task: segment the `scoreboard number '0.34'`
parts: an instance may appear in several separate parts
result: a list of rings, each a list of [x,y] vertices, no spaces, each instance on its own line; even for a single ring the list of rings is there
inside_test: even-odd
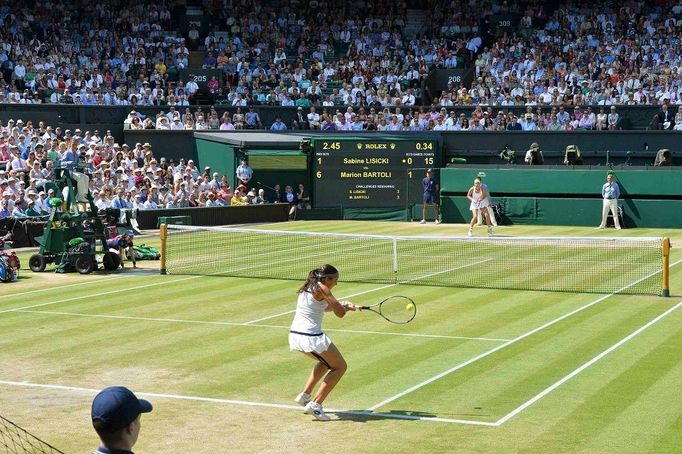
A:
[[[412,203],[420,203],[422,195],[421,181],[424,176],[424,169],[428,167],[438,167],[440,163],[440,148],[438,140],[392,140],[388,139],[376,140],[342,139],[340,140],[319,140],[314,143],[314,158],[313,165],[314,183],[314,203],[316,207],[404,207]]]

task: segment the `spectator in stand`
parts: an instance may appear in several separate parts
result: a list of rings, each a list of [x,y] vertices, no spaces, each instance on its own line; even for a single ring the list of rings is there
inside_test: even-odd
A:
[[[607,118],[608,128],[610,130],[616,130],[617,128],[620,117],[618,113],[616,111],[616,106],[611,106],[610,109],[610,113],[609,113]]]
[[[274,131],[281,131],[286,130],[288,129],[286,125],[282,120],[281,117],[277,116],[275,122],[271,125],[270,129]]]
[[[672,130],[675,125],[674,117],[672,113],[670,113],[668,108],[668,104],[663,104],[659,113],[655,116],[656,124],[656,129],[667,130]]]
[[[237,188],[237,192],[231,199],[231,206],[242,206],[248,204],[247,199],[247,187],[241,184]]]
[[[311,208],[310,197],[307,191],[301,182],[298,186],[298,191],[296,194],[296,198],[298,202],[297,205],[297,209],[306,210],[310,210]]]
[[[264,189],[259,189],[258,191],[258,195],[253,198],[252,203],[252,204],[261,205],[266,203],[265,197],[265,193]]]
[[[291,220],[295,219],[295,217],[298,205],[298,201],[294,192],[292,186],[288,185],[285,188],[285,192],[283,196],[283,202],[288,203],[290,207],[289,214],[289,219]]]
[[[255,110],[253,106],[249,106],[249,110],[245,115],[245,123],[244,127],[247,129],[262,129],[262,123],[258,113]]]

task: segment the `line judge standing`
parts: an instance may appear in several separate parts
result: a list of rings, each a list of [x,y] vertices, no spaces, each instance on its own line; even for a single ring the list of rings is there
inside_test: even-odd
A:
[[[612,213],[615,227],[619,231],[621,228],[618,213],[618,200],[620,196],[620,189],[618,183],[614,181],[613,173],[609,173],[607,176],[607,181],[602,188],[603,206],[601,223],[597,229],[602,229],[606,228],[606,224],[609,211]]]
[[[248,161],[246,157],[242,157],[240,165],[237,168],[235,172],[240,185],[244,185],[248,190],[250,180],[252,179],[253,173],[252,168],[248,165]]]
[[[423,202],[422,219],[419,224],[426,224],[427,205],[431,205],[434,207],[435,219],[436,224],[440,224],[439,213],[439,202],[438,198],[439,184],[433,176],[432,169],[427,169],[425,177],[422,182],[424,191],[423,198]]]

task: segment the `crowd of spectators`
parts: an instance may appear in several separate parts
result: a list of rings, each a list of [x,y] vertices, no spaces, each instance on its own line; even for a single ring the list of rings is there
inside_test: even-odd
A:
[[[192,160],[167,161],[163,156],[157,159],[150,144],[119,145],[110,133],[101,134],[97,131],[64,130],[47,126],[42,121],[37,125],[27,122],[10,120],[6,125],[0,125],[0,219],[11,217],[17,218],[46,215],[51,211],[50,201],[51,197],[63,197],[45,184],[55,180],[55,167],[61,167],[90,173],[89,187],[98,208],[135,209],[202,207],[272,203],[289,203],[293,215],[297,208],[310,208],[309,197],[301,184],[296,192],[289,185],[280,194],[279,187],[271,195],[248,186],[248,179],[239,184],[234,193],[227,175],[211,172],[209,168],[200,170]]]
[[[434,68],[474,67],[475,75],[471,86],[452,85],[429,101],[435,106],[485,105],[498,106],[527,105],[593,105],[678,103],[682,95],[682,53],[680,49],[682,3],[677,0],[608,2],[568,1],[550,12],[541,0],[429,1],[422,14],[425,22],[414,37],[406,32],[409,22],[406,2],[353,0],[334,6],[332,15],[316,0],[304,5],[297,0],[274,2],[223,0],[205,1],[202,6],[212,22],[207,33],[193,27],[183,36],[173,19],[176,6],[162,2],[114,0],[93,5],[85,0],[38,1],[30,8],[23,4],[0,7],[0,102],[23,103],[41,102],[104,105],[136,105],[185,106],[193,103],[199,87],[194,80],[178,80],[178,72],[189,65],[190,49],[204,52],[203,67],[220,69],[220,76],[208,81],[208,89],[215,98],[244,109],[251,104],[299,106],[409,107],[426,100],[420,90],[423,79]],[[521,16],[520,26],[506,31],[484,20],[502,12]]]
[[[563,106],[526,106],[524,113],[505,112],[506,109],[478,105],[468,113],[457,112],[446,107],[416,108],[331,106],[298,108],[292,121],[286,122],[278,116],[272,124],[263,123],[255,105],[244,109],[238,108],[232,113],[225,111],[219,115],[214,107],[192,109],[187,107],[181,112],[172,107],[168,112],[161,111],[155,116],[147,116],[132,110],[125,122],[125,127],[131,129],[185,130],[212,130],[267,129],[273,131],[296,129],[327,131],[549,131],[595,130],[602,131],[618,129],[621,119],[617,106],[574,106],[570,108]],[[674,114],[666,103],[654,118],[652,129],[682,129],[682,112],[679,108]]]
[[[603,2],[569,0],[557,5],[535,0],[429,0],[419,15],[423,21],[413,36],[406,1],[354,0],[335,5],[331,15],[319,1],[206,0],[201,4],[211,23],[206,33],[193,26],[183,35],[176,21],[182,3],[117,0],[93,4],[84,0],[38,0],[30,4],[17,3],[0,6],[0,103],[56,103],[95,105],[159,106],[160,113],[149,117],[132,109],[125,123],[131,129],[202,130],[262,129],[283,130],[294,128],[328,131],[517,130],[613,130],[620,120],[617,105],[659,104],[662,108],[652,121],[653,128],[682,130],[682,112],[672,106],[682,104],[682,0]],[[99,206],[139,208],[209,206],[259,202],[268,198],[241,184],[233,193],[226,176],[197,169],[193,162],[157,160],[148,144],[118,145],[109,133],[70,131],[19,120],[0,127],[0,205],[0,217],[44,214],[50,194],[37,189],[54,175],[54,165],[81,155],[94,170],[90,185]],[[189,67],[190,51],[202,52],[204,68],[220,70],[206,85],[212,100],[221,99],[237,111],[219,114],[214,107],[190,109],[200,92],[196,80],[180,80],[178,72]],[[432,69],[473,67],[473,83],[466,85],[451,83],[443,92],[421,93],[422,83]],[[260,105],[296,107],[295,119],[264,124],[257,110]],[[487,21],[500,13],[521,18],[519,26],[508,30]],[[299,207],[299,193],[292,188],[276,199]],[[470,114],[457,114],[455,106],[476,106]],[[518,106],[527,108],[521,116],[507,111]]]

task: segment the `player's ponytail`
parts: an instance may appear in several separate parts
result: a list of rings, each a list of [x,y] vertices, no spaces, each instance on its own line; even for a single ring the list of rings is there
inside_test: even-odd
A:
[[[337,269],[331,265],[327,264],[320,267],[310,271],[305,282],[304,283],[300,289],[299,287],[298,294],[306,291],[311,291],[318,283],[326,278],[330,277],[334,277],[338,278],[339,273]]]

